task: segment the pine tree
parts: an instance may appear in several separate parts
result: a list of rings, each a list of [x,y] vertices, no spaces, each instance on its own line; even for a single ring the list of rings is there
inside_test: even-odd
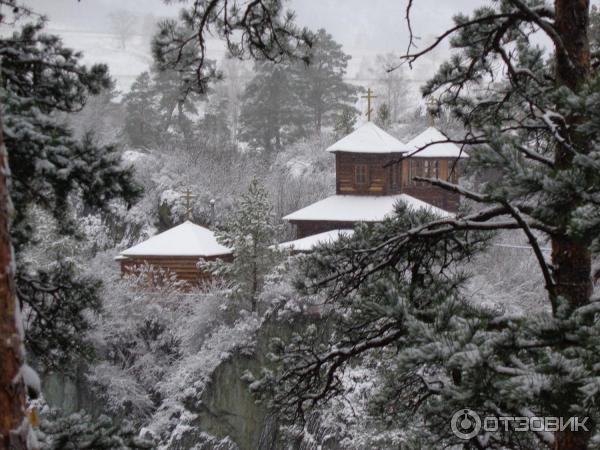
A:
[[[156,91],[149,73],[145,71],[137,77],[130,90],[124,97],[127,115],[126,116],[123,130],[132,146],[147,147],[160,143],[160,136],[159,115],[157,101],[155,97]]]
[[[184,90],[183,75],[175,70],[163,69],[156,68],[153,72],[154,92],[157,99],[157,108],[160,118],[161,132],[165,133],[172,129],[176,133],[184,139],[191,139],[192,127],[192,121],[191,116],[196,115],[198,112],[196,105],[200,99],[199,95],[194,91],[187,92]]]
[[[197,153],[202,153],[211,158],[224,160],[228,158],[232,158],[235,147],[232,141],[232,134],[228,125],[228,103],[227,99],[222,99],[217,101],[217,105],[211,104],[208,105],[204,115],[197,123],[197,135],[196,142],[199,148]]]
[[[387,103],[382,103],[379,107],[377,111],[376,124],[384,129],[388,129],[391,123],[390,111]]]
[[[48,417],[44,417],[40,425],[39,438],[42,442],[44,450],[117,450],[150,449],[155,447],[149,440],[138,438],[135,428],[125,421],[118,423],[105,415],[94,418],[89,414],[82,411],[62,418],[55,410],[48,415]]]
[[[209,82],[220,78],[221,74],[215,69],[214,62],[206,58],[206,42],[208,35],[216,35],[225,40],[230,55],[239,58],[250,56],[255,60],[279,63],[286,61],[290,55],[305,56],[306,51],[312,44],[315,36],[305,28],[301,29],[294,25],[292,13],[284,9],[285,5],[280,1],[270,2],[267,6],[261,2],[251,2],[242,6],[223,0],[216,0],[207,3],[203,0],[194,0],[188,9],[181,10],[181,21],[167,20],[160,23],[158,33],[153,40],[152,48],[155,60],[160,68],[170,68],[183,74],[182,80],[184,93],[193,90],[200,93],[205,93]]]
[[[348,107],[344,107],[338,114],[336,118],[334,129],[335,136],[339,139],[349,134],[353,131],[356,124],[357,118],[357,113],[355,109]]]
[[[299,133],[298,128],[293,126],[303,114],[299,104],[299,100],[294,94],[286,65],[276,65],[266,62],[260,62],[255,65],[255,76],[248,84],[242,97],[240,132],[240,138],[250,143],[253,148],[263,149],[268,155],[272,155],[282,149],[285,144],[293,140]]]
[[[342,51],[342,46],[333,40],[332,36],[322,28],[314,35],[314,42],[306,57],[307,62],[300,61],[291,65],[291,74],[293,86],[303,105],[307,110],[310,129],[317,133],[321,132],[322,126],[333,122],[333,113],[343,107],[352,105],[356,100],[357,89],[344,81],[348,62],[352,58]]]
[[[264,284],[265,278],[274,267],[278,259],[278,251],[273,248],[278,230],[272,214],[272,208],[268,199],[268,195],[257,179],[253,178],[246,193],[242,196],[224,230],[216,231],[216,237],[219,243],[233,250],[233,262],[229,263],[220,262],[204,265],[218,277],[222,277],[231,289],[235,299],[241,301],[250,301],[251,311],[257,311],[258,297]]]
[[[91,135],[78,140],[58,116],[58,112],[68,113],[80,110],[84,105],[87,97],[109,87],[111,83],[105,65],[95,65],[88,69],[80,64],[81,54],[64,47],[58,37],[43,33],[44,22],[26,25],[19,31],[1,39],[0,98],[4,116],[3,128],[11,172],[11,196],[15,207],[11,236],[16,253],[16,289],[34,339],[27,342],[29,348],[44,350],[34,354],[43,365],[67,367],[66,361],[79,360],[88,355],[82,330],[86,327],[85,310],[99,308],[96,284],[83,280],[76,265],[59,263],[45,267],[26,261],[25,252],[33,244],[35,208],[42,208],[54,223],[59,236],[76,238],[75,206],[88,211],[106,211],[111,200],[133,201],[139,193],[130,170],[123,167],[115,146],[98,146]],[[44,317],[50,311],[57,315]]]
[[[281,150],[284,145],[315,132],[320,133],[323,125],[335,125],[335,111],[350,108],[355,101],[356,88],[344,81],[347,65],[350,58],[325,30],[320,30],[315,36],[314,44],[303,59],[292,58],[284,61],[277,65],[262,62],[255,65],[255,75],[248,85],[242,98],[241,123],[240,137],[256,148],[263,148],[270,154]]]

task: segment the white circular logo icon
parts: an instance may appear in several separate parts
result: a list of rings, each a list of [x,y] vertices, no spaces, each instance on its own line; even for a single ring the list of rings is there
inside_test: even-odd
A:
[[[452,416],[451,423],[451,428],[454,435],[461,439],[466,440],[470,439],[477,435],[481,429],[481,420],[478,414],[470,409],[463,409],[458,411]]]

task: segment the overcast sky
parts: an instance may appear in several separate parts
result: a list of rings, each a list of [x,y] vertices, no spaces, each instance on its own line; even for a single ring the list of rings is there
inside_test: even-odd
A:
[[[405,48],[407,32],[405,17],[406,0],[290,0],[289,7],[297,12],[297,22],[312,29],[325,28],[340,42],[347,48],[355,48],[379,52],[400,51]],[[119,9],[128,10],[140,15],[151,14],[155,16],[176,15],[181,6],[191,2],[177,2],[167,5],[161,0],[31,0],[26,2],[49,16],[51,23],[80,30],[110,31],[109,13]],[[413,16],[415,32],[424,37],[436,34],[445,29],[451,22],[452,16],[459,11],[469,11],[479,5],[489,3],[489,0],[416,0],[413,9]]]
[[[169,5],[160,0],[22,0],[36,10],[48,15],[50,31],[62,35],[67,45],[83,50],[86,63],[107,62],[121,90],[127,90],[137,75],[148,68],[151,63],[148,37],[139,37],[131,43],[128,54],[124,54],[108,34],[112,32],[109,14],[119,10],[127,10],[139,16],[142,24],[144,16],[165,17],[175,17],[182,7],[191,4],[191,0],[173,0]],[[405,16],[407,0],[288,0],[289,8],[296,11],[298,24],[313,30],[325,27],[352,57],[348,70],[348,79],[359,84],[370,83],[364,76],[357,76],[364,67],[371,67],[376,54],[391,52],[400,54],[406,50],[408,32]],[[413,0],[411,18],[415,35],[420,38],[420,48],[430,42],[452,24],[452,17],[459,12],[470,13],[474,8],[492,3],[492,0]],[[446,55],[445,47],[441,47],[437,52],[420,60],[412,71],[406,73],[406,77],[416,88],[432,75]],[[224,47],[215,45],[209,48],[209,58],[218,60],[223,57]],[[592,0],[597,4],[600,0]]]

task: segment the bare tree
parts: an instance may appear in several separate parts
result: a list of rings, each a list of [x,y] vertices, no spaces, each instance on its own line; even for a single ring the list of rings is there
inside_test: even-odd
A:
[[[109,15],[113,32],[117,35],[121,49],[126,49],[126,43],[133,33],[133,28],[137,21],[137,16],[126,10],[121,9],[114,12]]]
[[[382,54],[376,56],[374,67],[370,67],[370,72],[375,79],[378,85],[378,90],[379,104],[385,103],[389,109],[389,118],[392,123],[397,121],[400,113],[405,109],[408,92],[407,83],[402,69],[390,70],[397,65],[400,57],[392,53]]]

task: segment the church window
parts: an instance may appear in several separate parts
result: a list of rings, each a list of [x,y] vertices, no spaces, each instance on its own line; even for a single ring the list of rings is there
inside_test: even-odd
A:
[[[363,164],[359,164],[355,166],[355,180],[356,184],[361,185],[367,184],[368,172],[368,170],[367,165]]]
[[[458,173],[459,169],[458,165],[456,161],[449,163],[449,167],[448,169],[450,173],[449,176],[450,182],[454,184],[458,184]]]
[[[398,163],[394,163],[389,166],[391,185],[393,188],[399,184],[399,174],[400,166]]]
[[[412,184],[416,186],[419,186],[423,184],[423,182],[413,179],[416,177],[420,177],[424,176],[424,161],[420,159],[410,161],[411,176],[410,176]]]
[[[439,168],[439,161],[437,160],[428,160],[427,163],[426,177],[433,178],[438,178]]]

